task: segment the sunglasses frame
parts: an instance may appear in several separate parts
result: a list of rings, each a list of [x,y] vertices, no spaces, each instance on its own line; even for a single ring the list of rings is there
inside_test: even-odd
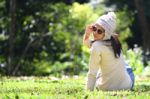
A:
[[[97,27],[96,26],[92,26],[92,29],[93,31],[99,33],[97,34],[101,34],[105,32],[106,31],[104,31],[101,29],[97,29]]]

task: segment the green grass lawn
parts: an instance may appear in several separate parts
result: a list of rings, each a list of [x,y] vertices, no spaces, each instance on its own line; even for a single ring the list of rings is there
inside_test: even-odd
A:
[[[137,78],[136,80],[135,87],[133,91],[104,91],[106,92],[100,91],[86,92],[85,87],[85,77],[81,76],[82,77],[73,77],[61,79],[56,79],[52,77],[1,77],[0,80],[0,99],[115,99],[150,99],[150,78],[142,77],[144,78]]]

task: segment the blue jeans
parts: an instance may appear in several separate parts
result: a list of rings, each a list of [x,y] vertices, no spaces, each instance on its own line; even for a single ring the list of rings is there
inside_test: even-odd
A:
[[[130,77],[132,81],[132,85],[131,89],[133,89],[135,80],[135,78],[132,68],[124,61],[125,66]]]
[[[127,71],[132,81],[132,85],[131,89],[133,89],[135,80],[135,78],[132,68],[127,68]]]

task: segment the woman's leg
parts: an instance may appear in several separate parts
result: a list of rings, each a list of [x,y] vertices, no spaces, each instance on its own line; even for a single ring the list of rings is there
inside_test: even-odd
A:
[[[130,89],[133,89],[135,81],[135,77],[132,69],[131,66],[128,65],[124,59],[124,63],[127,71],[132,81],[132,88]]]
[[[131,89],[133,89],[135,80],[135,77],[133,71],[131,67],[129,69],[129,66],[125,66],[128,68],[126,68],[129,75],[132,81],[132,85]],[[127,64],[126,63],[126,65],[127,65]]]

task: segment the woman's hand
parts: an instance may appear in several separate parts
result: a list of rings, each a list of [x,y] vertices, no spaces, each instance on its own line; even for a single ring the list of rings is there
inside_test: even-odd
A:
[[[88,46],[90,49],[91,46],[89,38],[91,33],[92,31],[93,33],[92,25],[90,25],[86,27],[85,33],[83,39],[83,44]]]
[[[91,33],[92,31],[93,33],[92,25],[88,25],[86,28],[85,32],[85,36],[89,37]]]

